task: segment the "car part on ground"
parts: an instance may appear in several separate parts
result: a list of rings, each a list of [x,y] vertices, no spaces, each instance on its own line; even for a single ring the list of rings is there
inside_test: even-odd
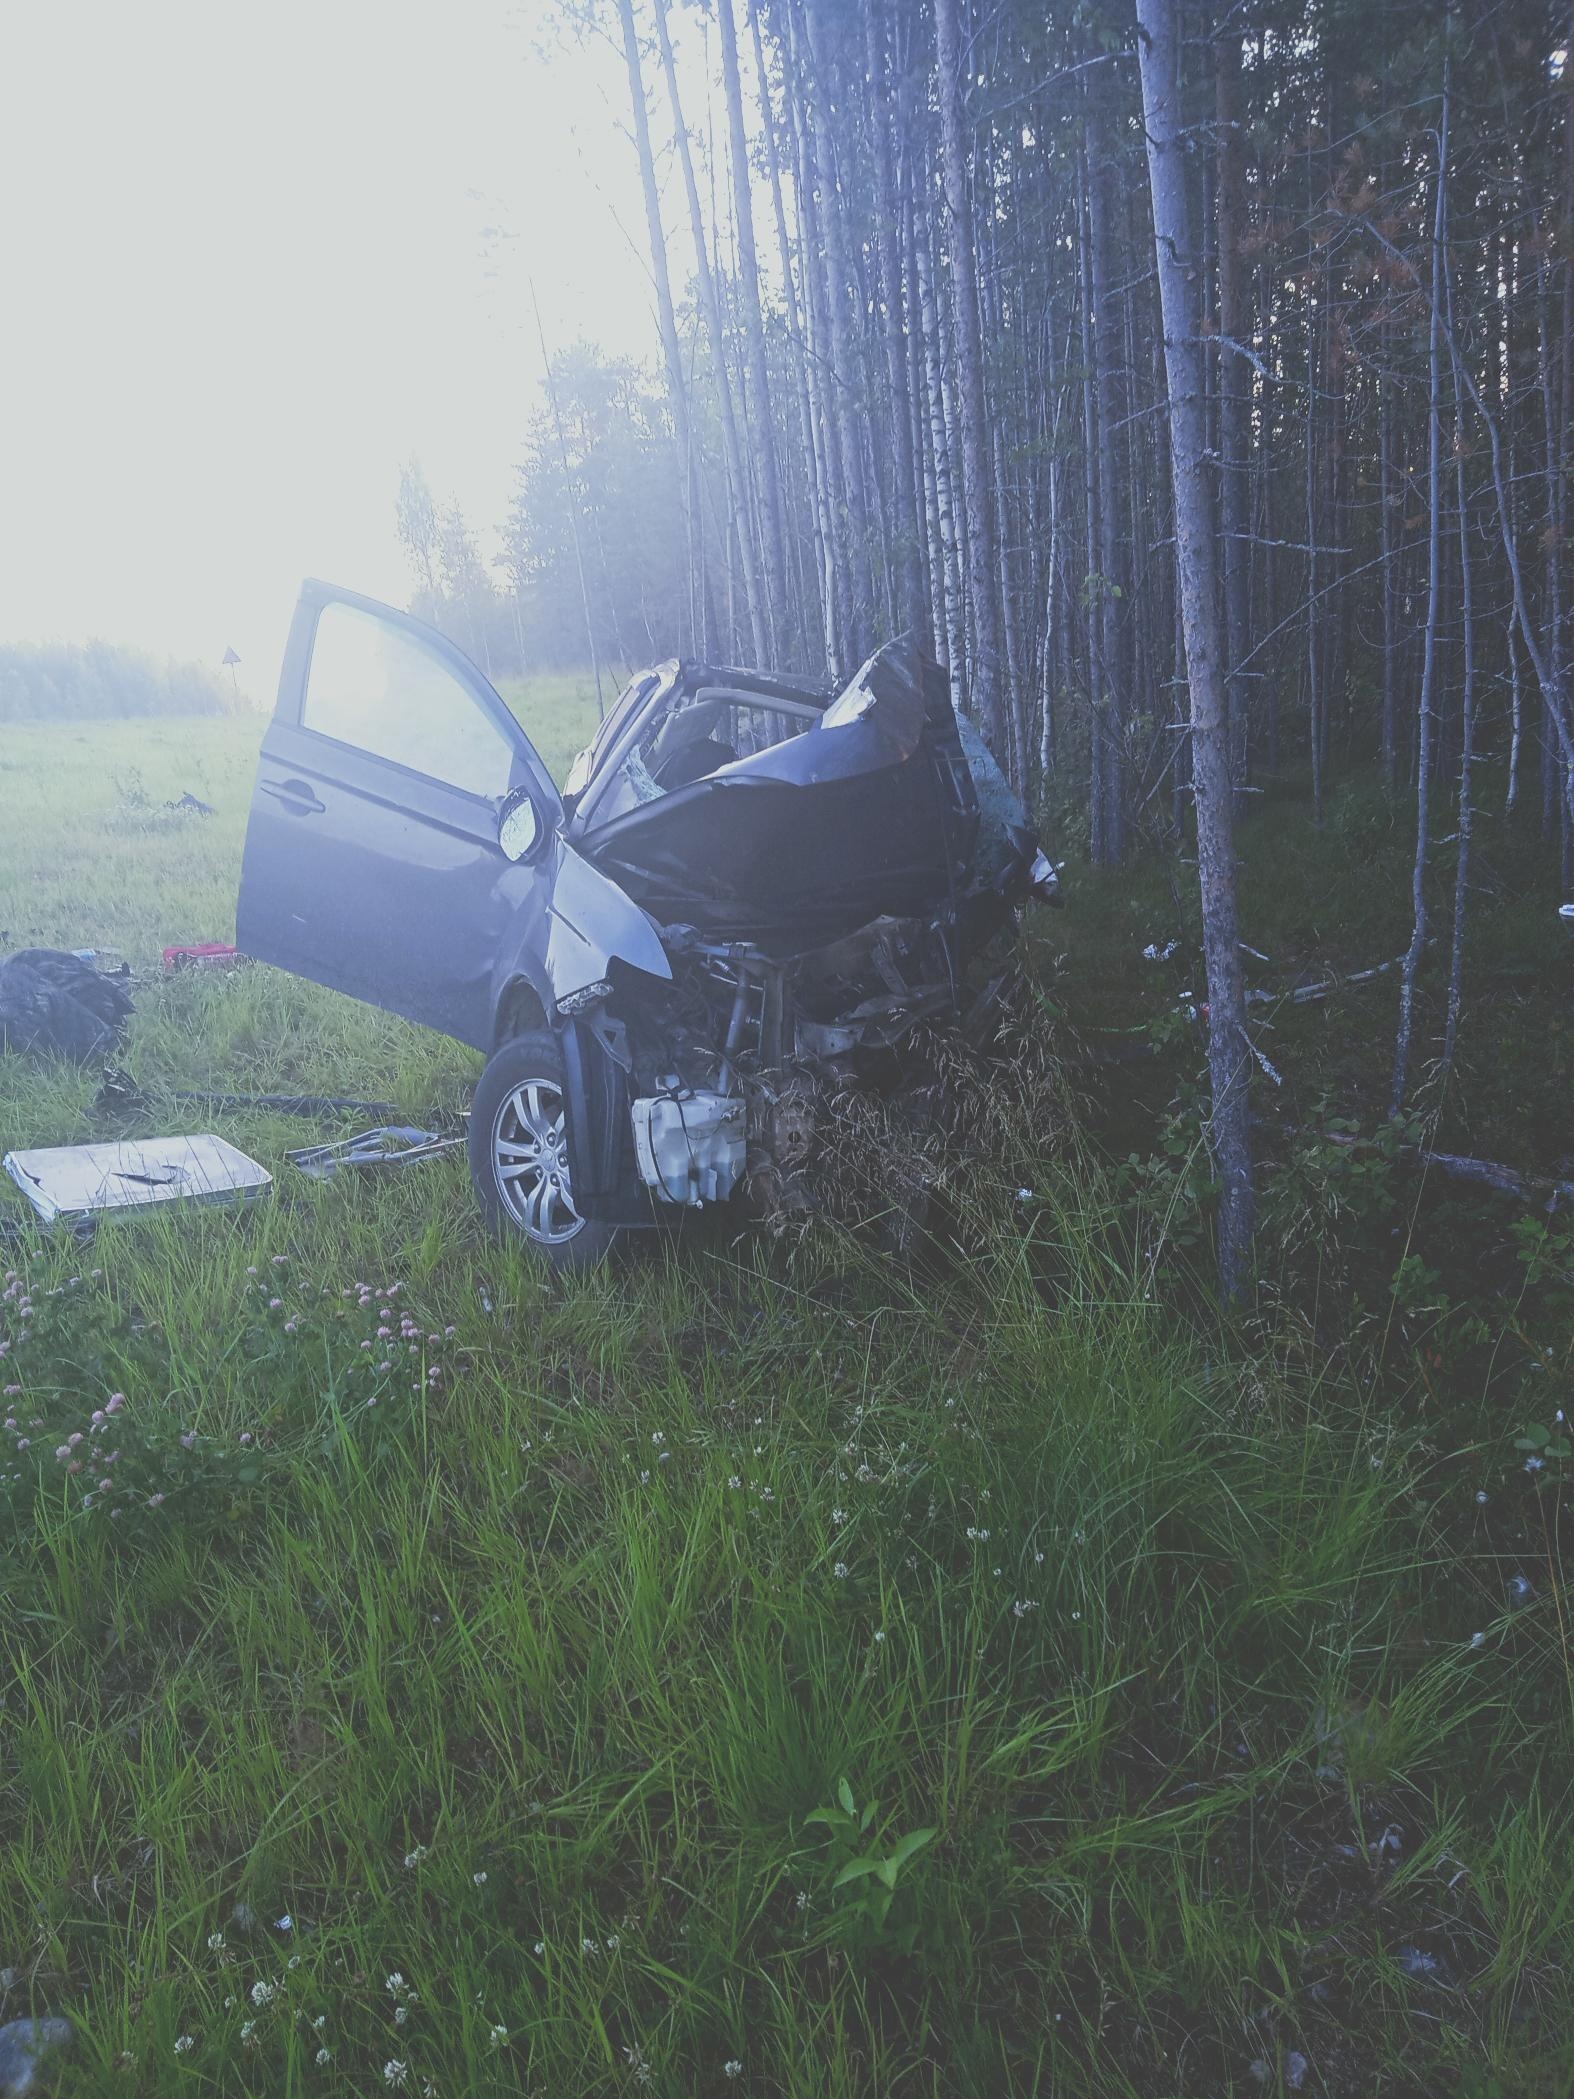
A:
[[[464,1135],[445,1136],[433,1131],[405,1125],[386,1125],[364,1130],[346,1138],[286,1151],[286,1160],[309,1178],[325,1181],[344,1169],[360,1172],[409,1167],[463,1148],[467,1141]]]
[[[932,1081],[931,1039],[985,1035],[1010,967],[980,967],[1029,899],[1058,901],[1058,881],[1022,806],[974,727],[953,709],[947,676],[904,641],[877,651],[839,691],[723,666],[669,662],[633,678],[558,792],[521,727],[473,664],[419,621],[320,583],[303,588],[254,796],[237,916],[244,951],[449,1033],[489,1054],[469,1128],[470,1163],[487,1216],[564,1266],[595,1260],[619,1230],[737,1197],[769,1215],[811,1204],[816,1155],[835,1148],[854,1096],[895,1103]]]
[[[106,1213],[139,1213],[178,1201],[206,1204],[236,1204],[256,1199],[272,1184],[272,1176],[259,1163],[216,1135],[206,1134],[12,1151],[0,1162],[44,1222],[72,1222]]]
[[[165,973],[174,973],[193,968],[207,970],[228,970],[248,960],[232,943],[204,942],[191,944],[166,946],[161,953]]]

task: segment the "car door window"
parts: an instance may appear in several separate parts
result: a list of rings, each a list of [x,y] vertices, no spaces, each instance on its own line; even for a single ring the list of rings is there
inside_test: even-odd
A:
[[[508,792],[515,750],[505,732],[451,667],[407,629],[346,604],[329,602],[318,616],[302,712],[303,727],[482,798],[495,798]]]

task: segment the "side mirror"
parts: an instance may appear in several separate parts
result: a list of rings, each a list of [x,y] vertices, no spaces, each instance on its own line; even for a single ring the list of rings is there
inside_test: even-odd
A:
[[[498,820],[498,837],[500,848],[509,860],[516,863],[526,859],[536,845],[541,835],[540,815],[527,790],[517,789],[504,800]]]

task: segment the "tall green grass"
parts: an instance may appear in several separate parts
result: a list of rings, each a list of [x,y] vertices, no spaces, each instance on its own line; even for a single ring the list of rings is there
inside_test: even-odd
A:
[[[881,2094],[1563,2093],[1569,2086],[1569,1698],[1555,1512],[1496,1422],[1446,1445],[1415,1398],[1235,1334],[1193,1335],[1153,1293],[1096,1165],[1060,1114],[1013,1130],[953,1186],[949,1242],[907,1267],[857,1237],[737,1238],[719,1221],[569,1281],[485,1240],[456,1162],[381,1182],[302,1183],[280,1161],[299,1124],[238,1114],[219,1123],[280,1174],[274,1198],[253,1211],[168,1213],[104,1230],[90,1250],[32,1238],[12,1250],[0,1476],[0,2017],[63,2012],[78,2029],[62,2088],[78,2093]],[[461,1095],[471,1061],[414,1031],[262,971],[150,985],[127,1055],[168,1129],[179,1084],[388,1093],[413,1109]],[[11,881],[36,866],[39,924],[104,917],[136,957],[232,889],[239,822],[220,816],[116,851],[113,879],[76,895],[0,826]],[[0,1141],[101,1134],[90,1080],[0,1061]],[[845,1868],[924,1831],[883,1908]],[[248,761],[215,742],[168,755],[240,790]],[[73,1474],[54,1452],[77,1431],[117,1465]],[[82,854],[63,777],[53,807],[60,848]],[[847,1788],[859,1832],[827,1827]]]

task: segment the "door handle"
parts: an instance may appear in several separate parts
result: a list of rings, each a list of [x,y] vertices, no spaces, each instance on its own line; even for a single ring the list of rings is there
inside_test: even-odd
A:
[[[325,804],[316,797],[308,783],[298,779],[291,779],[280,783],[265,781],[261,783],[262,790],[281,802],[290,813],[301,815],[323,813]]]

